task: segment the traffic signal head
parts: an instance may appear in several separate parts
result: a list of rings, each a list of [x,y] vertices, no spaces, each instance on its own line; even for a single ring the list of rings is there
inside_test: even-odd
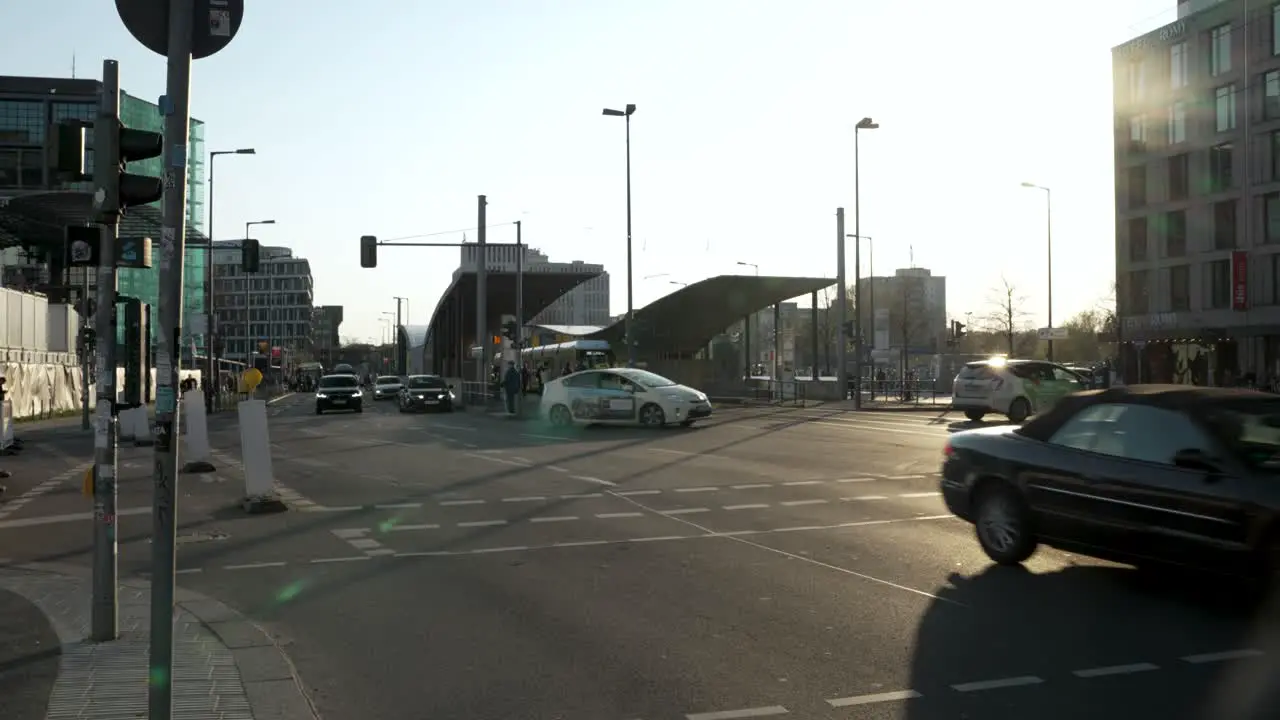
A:
[[[84,170],[84,159],[86,147],[86,126],[80,121],[70,121],[56,124],[49,130],[47,147],[49,168],[55,175],[64,180],[73,182],[87,179]]]
[[[255,273],[259,272],[260,262],[260,249],[259,242],[255,239],[244,239],[241,244],[242,254],[242,268],[245,273]]]
[[[966,334],[965,329],[966,325],[957,321],[953,321],[953,333],[956,338],[962,337]]]
[[[94,127],[95,143],[95,175],[101,203],[97,208],[101,213],[109,216],[118,215],[129,207],[156,202],[163,197],[164,179],[128,173],[125,168],[128,162],[159,157],[163,152],[162,134],[125,128],[117,117],[99,117]],[[179,168],[166,172],[180,172]]]
[[[514,341],[517,339],[517,335],[518,327],[516,321],[508,321],[503,324],[502,335],[508,339]]]
[[[360,238],[360,260],[362,268],[373,268],[377,266],[377,240],[376,236],[365,235]]]

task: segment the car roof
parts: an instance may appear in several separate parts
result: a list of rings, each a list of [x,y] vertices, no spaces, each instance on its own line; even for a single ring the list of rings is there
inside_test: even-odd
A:
[[[347,378],[356,377],[351,373],[335,373],[322,376],[321,379],[322,381],[327,379],[338,378]]]
[[[1019,434],[1036,440],[1047,440],[1068,420],[1087,407],[1099,404],[1115,403],[1138,404],[1162,408],[1178,412],[1202,412],[1209,407],[1241,401],[1278,400],[1280,396],[1244,388],[1223,388],[1168,384],[1140,384],[1085,391],[1071,394],[1059,401],[1048,411],[1031,419],[1018,430]]]
[[[410,378],[408,379],[421,378],[442,379],[442,376],[434,374],[415,374],[408,376]]]

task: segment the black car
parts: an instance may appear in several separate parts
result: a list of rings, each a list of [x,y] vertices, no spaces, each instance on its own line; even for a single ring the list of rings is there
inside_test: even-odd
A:
[[[1280,571],[1280,396],[1250,390],[1159,385],[1140,385],[1075,393],[1024,425],[973,429],[952,434],[946,447],[940,488],[950,512],[975,525],[978,542],[992,561],[1009,566],[1030,558],[1039,543],[1099,558],[1140,565],[1176,565],[1215,572],[1264,578]]]
[[[315,394],[315,413],[319,415],[332,410],[352,410],[358,413],[362,413],[364,395],[359,385],[358,379],[354,375],[343,374],[339,375],[326,375],[321,378]]]
[[[455,396],[452,391],[453,387],[443,378],[433,375],[413,375],[408,377],[406,382],[398,397],[399,412],[422,412],[433,410],[444,412],[453,412]]]

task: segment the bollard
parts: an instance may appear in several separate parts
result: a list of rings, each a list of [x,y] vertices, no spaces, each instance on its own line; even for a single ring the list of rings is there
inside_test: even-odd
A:
[[[213,472],[217,469],[211,462],[211,448],[209,438],[204,393],[199,390],[190,390],[182,395],[182,405],[183,423],[185,428],[183,456],[187,459],[181,470],[185,473],[204,473]]]
[[[288,509],[276,494],[271,453],[265,400],[244,400],[237,407],[240,430],[241,450],[245,487],[245,497],[242,504],[247,513],[279,512]]]
[[[12,401],[6,399],[0,402],[0,453],[8,454],[14,451],[14,435]]]
[[[127,425],[135,447],[149,447],[154,445],[154,439],[147,407],[143,405],[121,412],[122,418],[126,412],[128,416]]]

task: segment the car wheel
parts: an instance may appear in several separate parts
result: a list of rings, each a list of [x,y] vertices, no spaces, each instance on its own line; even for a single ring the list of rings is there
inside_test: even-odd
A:
[[[1011,404],[1007,416],[1012,423],[1019,424],[1025,421],[1031,413],[1031,408],[1029,403],[1026,398],[1018,397]]]
[[[986,555],[995,562],[1002,565],[1018,565],[1030,557],[1036,550],[1038,543],[1033,532],[1029,508],[1019,495],[1011,487],[1001,484],[994,484],[980,490],[976,500],[973,514],[975,529],[979,543]]]
[[[321,408],[317,407],[316,406],[315,413],[318,416],[323,414],[323,410]]]
[[[980,410],[965,410],[964,414],[968,420],[975,422],[980,422],[986,413]]]
[[[692,427],[695,421],[693,420],[685,420],[680,423],[681,426],[687,428]]]
[[[572,417],[568,407],[562,404],[557,404],[550,409],[549,416],[550,421],[553,425],[561,427],[568,427],[572,422]]]
[[[650,403],[641,407],[639,414],[640,424],[649,427],[663,427],[666,423],[665,414],[661,407],[654,403]]]

